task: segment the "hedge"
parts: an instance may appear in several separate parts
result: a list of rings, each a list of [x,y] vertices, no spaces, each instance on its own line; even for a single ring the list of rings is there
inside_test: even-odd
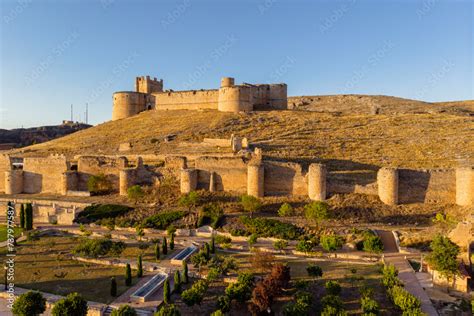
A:
[[[186,212],[182,211],[168,211],[160,213],[151,216],[143,220],[143,227],[148,228],[165,229],[173,222],[182,218],[186,215]]]
[[[108,218],[114,218],[123,215],[133,209],[127,206],[122,205],[106,204],[97,204],[95,205],[87,206],[82,212],[78,213],[77,217],[74,221],[78,223],[89,223],[94,222],[101,219]]]
[[[274,219],[260,218],[252,218],[245,216],[241,216],[240,220],[245,226],[247,230],[250,234],[255,234],[261,237],[273,237],[283,239],[289,239],[293,240],[298,238],[301,234],[301,231],[295,225],[282,222]]]

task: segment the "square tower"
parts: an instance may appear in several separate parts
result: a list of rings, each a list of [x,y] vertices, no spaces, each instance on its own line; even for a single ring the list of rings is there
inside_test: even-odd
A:
[[[162,92],[163,90],[163,80],[157,80],[157,78],[156,77],[152,79],[148,76],[146,76],[141,77],[136,77],[135,87],[135,91],[137,92],[150,94],[151,93],[158,92]]]

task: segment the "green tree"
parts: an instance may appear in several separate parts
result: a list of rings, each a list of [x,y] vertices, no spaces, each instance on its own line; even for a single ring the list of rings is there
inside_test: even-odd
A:
[[[213,234],[211,238],[210,248],[210,252],[213,254],[215,254],[215,237]]]
[[[170,240],[170,249],[173,250],[174,248],[175,243],[174,242],[174,235],[175,237],[174,232],[172,235],[171,233]]]
[[[158,261],[160,258],[160,246],[158,242],[156,243],[155,244],[155,259]]]
[[[162,305],[160,309],[153,315],[155,316],[181,316],[180,312],[174,304],[167,304],[163,305]]]
[[[86,316],[88,311],[87,301],[78,293],[70,293],[65,297],[56,302],[52,310],[52,316]]]
[[[46,300],[41,293],[34,291],[28,291],[17,298],[14,302],[12,308],[12,314],[20,316],[32,316],[39,315],[46,310]]]
[[[116,297],[117,293],[117,283],[115,277],[112,277],[111,279],[110,292],[111,296]]]
[[[181,292],[181,278],[179,270],[176,270],[174,276],[174,292],[179,293]]]
[[[245,195],[241,196],[241,204],[243,208],[245,211],[250,213],[250,217],[252,218],[253,213],[259,211],[262,206],[262,205],[261,201],[257,198],[253,196],[248,195]]]
[[[183,269],[183,283],[187,284],[189,282],[188,269],[188,265],[186,260],[184,260],[182,261]]]
[[[192,306],[196,304],[201,304],[202,301],[208,288],[208,281],[206,280],[199,280],[195,282],[191,288],[186,290],[182,292],[181,297],[184,303],[189,306]]]
[[[138,255],[137,262],[137,277],[139,277],[139,278],[143,276],[143,271],[142,260],[142,256],[140,255]]]
[[[163,237],[162,247],[162,251],[163,255],[167,255],[168,250],[167,245],[167,238],[165,237]]]
[[[334,251],[341,248],[343,244],[343,238],[337,235],[325,235],[321,237],[321,241],[320,242],[323,249],[327,251]]]
[[[117,309],[112,311],[111,316],[136,316],[137,314],[136,310],[130,306],[128,305],[122,305]]]
[[[163,297],[164,303],[169,304],[171,303],[171,299],[170,284],[169,279],[167,278],[164,283]]]
[[[306,268],[306,270],[309,276],[313,277],[318,278],[322,277],[323,273],[322,268],[319,266],[315,264],[310,263]]]
[[[143,198],[145,194],[142,188],[139,185],[135,185],[130,187],[127,189],[127,195],[128,199],[132,201],[136,204]]]
[[[132,282],[132,277],[130,264],[128,262],[126,265],[125,282],[126,287],[127,286],[131,286]]]
[[[290,203],[283,203],[280,207],[278,211],[278,215],[281,217],[286,217],[294,215],[294,210]]]
[[[460,250],[460,248],[447,237],[441,235],[437,235],[433,240],[430,245],[432,252],[428,255],[427,260],[430,264],[434,270],[439,271],[441,275],[445,277],[448,281],[453,280],[459,273],[459,264],[457,260]]]
[[[26,205],[25,212],[25,229],[28,230],[32,230],[33,228],[33,210],[31,202]]]
[[[25,227],[25,209],[24,204],[21,204],[20,213],[20,226],[23,230]]]
[[[319,226],[320,223],[324,220],[329,218],[328,206],[327,203],[319,201],[314,201],[305,205],[304,210],[305,218],[308,220],[313,221]]]
[[[383,243],[380,237],[375,235],[370,235],[366,236],[363,242],[363,250],[367,252],[376,253],[380,253],[382,252],[384,248]]]
[[[142,226],[137,226],[136,229],[136,234],[138,238],[139,241],[141,241],[143,236],[145,235],[144,230]]]
[[[204,245],[204,251],[206,259],[209,260],[210,258],[210,247],[208,243],[206,242]]]
[[[258,235],[257,234],[253,234],[249,236],[248,241],[249,246],[252,247],[256,242],[257,244],[258,239]]]

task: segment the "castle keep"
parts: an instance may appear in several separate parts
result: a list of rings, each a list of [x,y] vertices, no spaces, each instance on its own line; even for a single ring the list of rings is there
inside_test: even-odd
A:
[[[112,120],[116,120],[126,118],[147,110],[202,110],[206,109],[227,112],[246,112],[255,110],[274,109],[287,109],[287,85],[282,83],[280,84],[252,84],[244,83],[236,86],[234,78],[227,77],[221,78],[220,89],[177,91],[163,91],[163,80],[147,77],[137,77],[135,81],[135,91],[122,91],[113,93],[113,103]]]

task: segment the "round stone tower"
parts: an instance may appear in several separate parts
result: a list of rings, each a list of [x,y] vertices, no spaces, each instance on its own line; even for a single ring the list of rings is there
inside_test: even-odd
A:
[[[259,197],[264,197],[264,169],[263,165],[259,164],[248,164],[247,181],[247,194],[252,196]]]
[[[308,177],[308,195],[311,200],[320,201],[324,201],[327,195],[326,190],[326,178],[327,174],[326,165],[313,163],[309,166]]]
[[[471,167],[463,167],[456,169],[456,204],[462,206],[468,206],[474,204],[474,169]]]
[[[252,111],[253,107],[251,101],[251,87],[247,86],[238,86],[234,85],[234,78],[225,77],[221,79],[221,86],[219,90],[218,99],[218,110],[224,112],[231,112]]]
[[[235,80],[234,78],[230,77],[225,77],[221,78],[221,87],[229,87],[234,86]]]
[[[394,205],[398,204],[398,189],[399,185],[398,172],[398,168],[387,168],[385,167],[378,170],[377,179],[378,191],[379,197],[382,202],[388,205]]]
[[[137,114],[146,109],[147,95],[143,93],[128,91],[123,92],[117,92],[113,94],[113,103],[112,120],[116,120],[125,118],[133,116]]]

